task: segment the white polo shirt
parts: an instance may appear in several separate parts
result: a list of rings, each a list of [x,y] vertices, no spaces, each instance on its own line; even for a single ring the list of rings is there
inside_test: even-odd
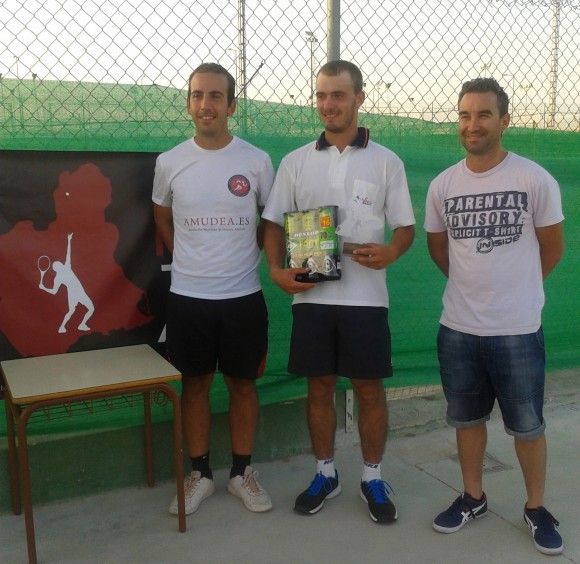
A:
[[[338,232],[342,241],[385,244],[385,226],[392,230],[399,227],[413,225],[415,221],[403,164],[400,158],[384,147],[368,140],[368,129],[359,128],[359,134],[356,140],[341,153],[336,147],[327,145],[323,134],[318,141],[310,143],[288,154],[281,163],[262,217],[283,226],[285,212],[305,210],[327,205],[338,205]],[[309,303],[388,307],[388,298],[385,269],[375,270],[357,264],[345,255],[342,260],[342,280],[318,283],[315,288],[294,295],[294,303]]]

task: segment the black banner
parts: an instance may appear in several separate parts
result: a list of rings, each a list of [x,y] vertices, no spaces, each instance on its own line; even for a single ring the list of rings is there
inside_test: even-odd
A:
[[[169,271],[162,265],[169,262],[160,241],[156,240],[152,216],[151,193],[156,153],[133,153],[0,151],[0,360],[143,343],[155,344],[162,340],[164,325],[164,305],[169,283]]]

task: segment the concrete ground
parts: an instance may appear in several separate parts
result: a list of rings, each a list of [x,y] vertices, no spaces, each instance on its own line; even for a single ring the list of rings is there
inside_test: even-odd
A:
[[[373,524],[359,495],[360,447],[341,436],[335,457],[344,491],[315,516],[305,517],[292,512],[294,498],[311,480],[315,466],[310,454],[258,464],[261,482],[273,497],[274,509],[267,514],[253,514],[244,509],[241,503],[226,492],[227,470],[215,471],[216,493],[202,504],[198,512],[187,519],[187,532],[177,532],[177,520],[166,511],[174,492],[173,483],[163,483],[152,489],[143,487],[113,491],[100,495],[34,507],[38,558],[41,563],[186,563],[287,564],[299,562],[320,564],[360,562],[365,563],[499,563],[580,562],[580,541],[577,498],[580,493],[580,388],[577,372],[567,371],[549,375],[545,410],[549,455],[546,506],[560,520],[565,546],[563,556],[545,556],[536,551],[522,516],[525,493],[511,438],[506,435],[496,413],[490,424],[484,483],[489,503],[489,515],[451,535],[438,534],[430,528],[433,516],[452,502],[460,487],[460,471],[455,456],[454,430],[446,427],[442,418],[444,401],[440,392],[390,402],[392,432],[383,462],[383,477],[393,486],[399,515],[398,523],[385,526]],[[27,562],[23,516],[0,515],[0,563],[14,564]]]

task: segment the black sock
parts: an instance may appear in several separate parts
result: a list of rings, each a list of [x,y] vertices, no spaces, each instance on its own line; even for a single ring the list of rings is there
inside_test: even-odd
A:
[[[193,472],[194,471],[200,471],[201,476],[209,479],[213,479],[213,474],[211,469],[209,465],[209,450],[207,453],[201,456],[197,457],[190,457]]]
[[[232,478],[239,475],[243,476],[245,471],[246,467],[250,465],[251,461],[251,455],[239,455],[232,452],[232,467],[230,473],[230,478]]]

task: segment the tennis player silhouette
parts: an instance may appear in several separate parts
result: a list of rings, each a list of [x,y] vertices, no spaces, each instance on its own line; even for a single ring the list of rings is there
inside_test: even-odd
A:
[[[39,288],[55,296],[62,285],[66,287],[67,292],[68,310],[63,319],[57,333],[67,333],[66,325],[74,313],[78,304],[85,307],[87,310],[84,317],[78,326],[78,330],[83,331],[91,331],[87,322],[93,314],[95,310],[93,302],[86,292],[82,284],[72,268],[72,257],[71,244],[74,233],[69,233],[67,239],[67,251],[64,264],[59,261],[54,261],[51,266],[55,274],[52,288],[45,286],[43,281],[46,270],[39,267],[40,277]]]

